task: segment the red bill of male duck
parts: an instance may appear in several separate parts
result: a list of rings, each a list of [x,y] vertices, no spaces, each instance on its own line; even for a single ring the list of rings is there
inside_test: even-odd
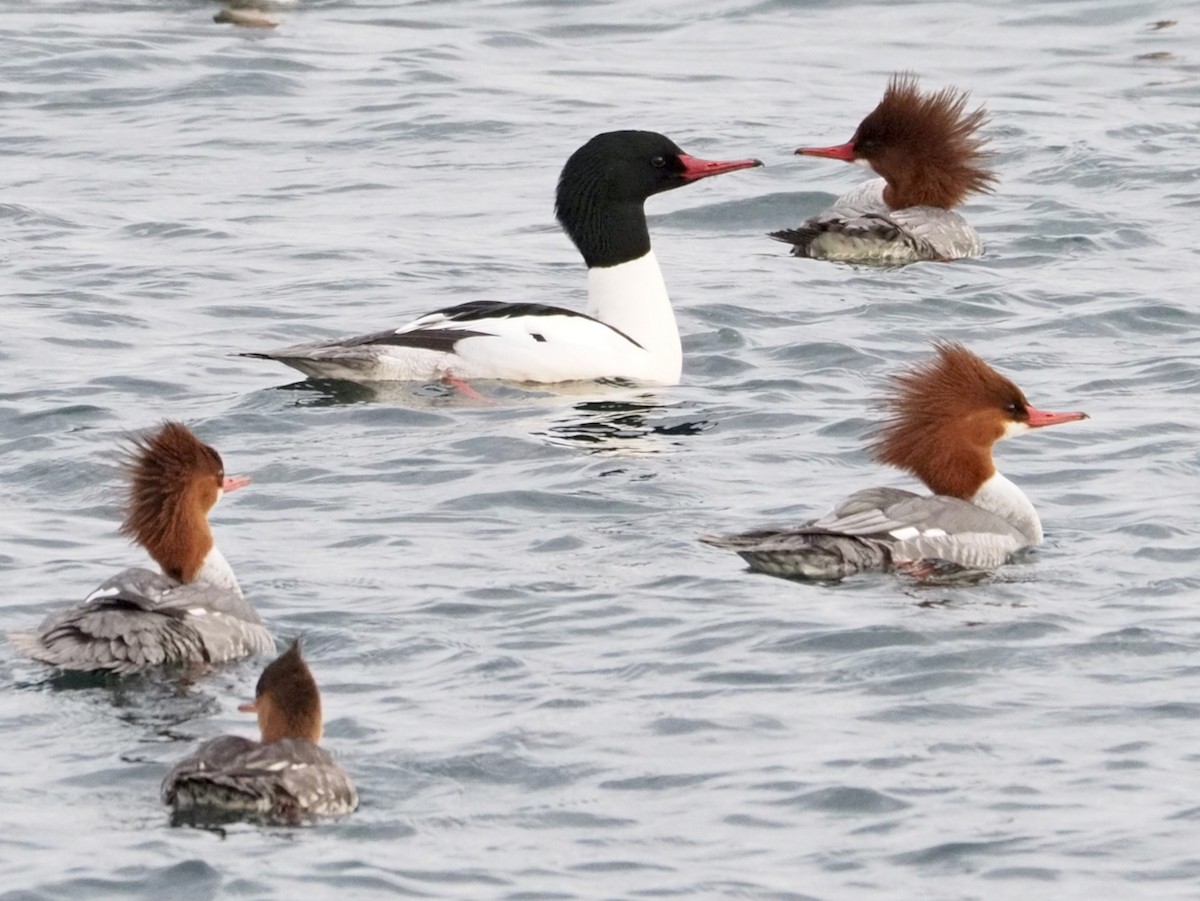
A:
[[[8,634],[15,647],[31,658],[65,670],[131,673],[162,665],[198,665],[218,663],[273,650],[274,643],[255,610],[244,597],[234,573],[214,542],[207,516],[223,495],[249,484],[250,478],[226,476],[220,455],[179,422],[167,422],[157,431],[133,442],[124,462],[131,481],[121,532],[143,547],[161,568],[161,573],[142,568],[129,568],[107,580],[76,606],[49,615],[35,632]]]
[[[429,313],[402,327],[355,337],[310,343],[245,356],[282,361],[310,377],[368,381],[503,380],[544,384],[609,378],[650,385],[677,385],[682,373],[682,347],[674,313],[651,243],[643,204],[648,197],[717,175],[762,165],[759,160],[709,161],[690,156],[662,134],[642,131],[618,131],[597,135],[573,153],[562,171],[557,190],[556,216],[588,266],[588,303],[586,313],[551,305],[477,300]]]
[[[843,195],[829,208],[795,228],[772,232],[769,236],[792,245],[793,255],[845,262],[900,265],[918,261],[945,261],[981,255],[984,247],[976,231],[953,209],[974,193],[991,193],[997,176],[985,165],[990,156],[984,149],[987,140],[976,133],[988,120],[984,107],[967,113],[968,94],[953,88],[922,94],[915,74],[900,73],[893,76],[879,105],[861,122],[850,141],[839,146],[796,149],[795,154],[831,158],[857,164],[880,176]]]
[[[1018,551],[1039,544],[1043,538],[1042,524],[1031,502],[1020,489],[996,470],[992,455],[995,442],[1030,430],[1089,418],[1083,412],[1055,413],[1033,408],[1017,386],[959,343],[938,343],[934,359],[892,377],[890,394],[883,401],[889,417],[874,435],[871,446],[876,459],[916,475],[933,493],[931,497],[892,487],[863,489],[840,503],[831,513],[801,526],[761,529],[741,534],[700,536],[706,544],[737,551],[753,570],[786,577],[830,581],[863,571],[903,570],[917,576],[971,574],[993,570]]]
[[[239,711],[257,713],[261,741],[228,734],[204,742],[195,753],[172,768],[162,783],[161,796],[180,822],[249,817],[275,824],[304,824],[320,817],[345,815],[356,809],[359,800],[353,782],[328,751],[319,746],[323,731],[320,693],[297,640],[284,653],[266,667],[258,680],[254,703],[239,705]]]

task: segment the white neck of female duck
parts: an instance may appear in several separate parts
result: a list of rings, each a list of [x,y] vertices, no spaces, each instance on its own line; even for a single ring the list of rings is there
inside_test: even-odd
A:
[[[682,373],[682,349],[678,328],[662,274],[653,251],[650,250],[640,258],[610,267],[591,266],[588,271],[588,314],[618,330],[641,346],[652,360],[651,371],[646,380],[666,384],[678,384]]]
[[[193,581],[202,582],[230,590],[241,596],[242,592],[232,569],[215,544],[204,559],[204,560]]]
[[[1043,538],[1043,531],[1037,512],[1029,499],[1018,487],[999,472],[995,472],[980,488],[971,499],[972,503],[1001,517],[1030,539],[1030,544],[1040,544]]]

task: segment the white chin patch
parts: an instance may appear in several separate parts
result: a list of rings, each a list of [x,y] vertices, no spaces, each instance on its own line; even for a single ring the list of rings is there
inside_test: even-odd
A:
[[[853,164],[861,167],[873,173],[877,174],[867,159],[861,157],[851,160]]]
[[[1013,420],[1005,422],[1004,431],[1000,440],[1007,439],[1019,435],[1027,433],[1031,429],[1027,423]]]

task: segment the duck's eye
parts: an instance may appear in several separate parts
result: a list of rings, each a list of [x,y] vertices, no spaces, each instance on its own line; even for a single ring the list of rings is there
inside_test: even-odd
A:
[[[657,156],[651,159],[652,166],[660,169],[666,166],[666,158],[662,156]]]
[[[1017,419],[1022,419],[1026,418],[1026,412],[1023,404],[1014,401],[1009,404],[1003,409]]]

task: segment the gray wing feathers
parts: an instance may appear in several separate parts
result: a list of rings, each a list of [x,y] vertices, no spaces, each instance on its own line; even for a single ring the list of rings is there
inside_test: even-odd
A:
[[[879,179],[863,183],[837,200],[831,207],[794,228],[770,233],[773,238],[793,245],[794,255],[867,262],[902,263],[924,260],[947,260],[978,256],[984,249],[976,231],[957,212],[929,206],[917,206],[891,211],[882,199],[885,182]]]
[[[1029,543],[1017,529],[997,515],[960,499],[942,496],[925,497],[896,488],[874,488],[855,493],[830,513],[803,526],[762,530],[729,536],[702,536],[704,542],[736,551],[755,569],[777,575],[817,579],[837,579],[856,572],[887,569],[897,565],[928,560],[942,561],[970,570],[990,569],[1002,564],[1009,556]]]
[[[803,527],[817,531],[830,531],[853,535],[874,535],[885,533],[906,523],[899,520],[891,511],[901,510],[908,501],[922,500],[921,496],[906,490],[885,487],[868,489],[856,493],[843,500],[833,511]]]
[[[982,242],[974,228],[968,224],[964,218],[954,211],[928,206],[916,206],[890,212],[890,219],[903,230],[915,249],[919,248],[922,254],[921,259],[935,259],[948,260],[979,256],[983,251]]]
[[[341,343],[345,338],[331,341],[301,344],[266,352],[239,354],[246,357],[272,360],[283,363],[313,378],[333,377],[345,377],[352,378],[361,373],[369,371],[378,364],[379,355],[377,348],[365,343],[351,346]]]
[[[161,792],[163,802],[180,810],[211,808],[218,810],[252,812],[293,823],[317,814],[339,815],[351,812],[357,805],[357,794],[352,781],[327,751],[303,739],[285,739],[267,745],[236,736],[223,736],[204,743],[194,755],[177,764],[163,780]]]
[[[164,664],[215,663],[274,650],[274,642],[249,603],[239,593],[205,583],[180,584],[161,574],[142,569],[129,569],[104,583],[82,604],[48,616],[34,633],[9,633],[9,639],[19,651],[41,662],[69,670],[129,673]]]

